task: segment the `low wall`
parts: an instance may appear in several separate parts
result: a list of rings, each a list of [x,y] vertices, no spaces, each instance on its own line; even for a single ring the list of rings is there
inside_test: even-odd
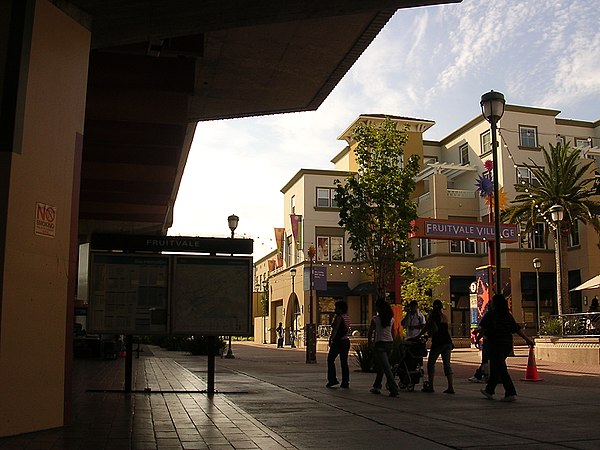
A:
[[[581,365],[600,365],[600,338],[596,337],[539,337],[534,339],[536,344],[535,351],[536,358],[540,360]]]

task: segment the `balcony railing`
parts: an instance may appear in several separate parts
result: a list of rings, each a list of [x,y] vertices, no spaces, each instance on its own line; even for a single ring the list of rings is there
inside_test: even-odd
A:
[[[540,331],[540,335],[557,336],[600,336],[600,312],[586,313],[579,313],[558,315],[554,315],[542,317]]]
[[[449,189],[447,190],[448,194],[448,197],[457,198],[475,198],[475,191],[471,190],[453,189]]]

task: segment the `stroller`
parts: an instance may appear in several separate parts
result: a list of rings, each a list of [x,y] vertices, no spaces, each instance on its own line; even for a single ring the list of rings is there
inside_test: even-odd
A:
[[[409,391],[413,391],[416,384],[420,383],[424,373],[423,366],[423,358],[427,356],[426,338],[408,338],[400,346],[400,362],[394,366],[393,373],[399,377],[399,388]]]

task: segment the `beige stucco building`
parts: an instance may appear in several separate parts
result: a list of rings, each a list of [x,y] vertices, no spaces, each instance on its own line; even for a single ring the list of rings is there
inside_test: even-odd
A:
[[[307,279],[309,275],[307,249],[313,245],[317,250],[314,269],[327,272],[327,287],[313,292],[314,322],[327,325],[335,299],[346,299],[355,329],[364,329],[372,313],[370,279],[364,266],[354,262],[347,235],[338,224],[339,217],[333,197],[336,180],[357,169],[353,151],[356,144],[351,137],[353,128],[362,121],[381,122],[384,115],[361,115],[338,138],[347,142],[346,148],[332,159],[334,170],[300,170],[283,188],[285,238],[280,266],[276,268],[277,250],[260,260],[254,269],[261,282],[268,279],[271,308],[266,325],[273,330],[279,322],[300,331],[308,319],[309,291]],[[419,154],[422,164],[415,193],[419,217],[468,222],[489,222],[489,206],[477,192],[476,181],[486,170],[484,163],[492,158],[489,123],[480,115],[439,141],[423,140],[423,133],[434,125],[434,121],[388,116],[401,127],[407,127],[409,137],[405,154]],[[600,177],[600,121],[591,122],[558,118],[560,110],[508,105],[498,125],[499,159],[499,184],[506,194],[507,204],[515,195],[514,185],[524,180],[535,182],[530,171],[523,163],[544,166],[541,146],[567,141],[581,152],[582,161],[594,160]],[[532,258],[541,258],[540,281],[540,304],[541,316],[556,313],[556,277],[554,245],[551,238],[546,240],[548,223],[539,222],[537,233],[527,235],[517,226],[518,242],[501,244],[502,266],[510,269],[510,284],[514,316],[534,332],[537,319],[536,279]],[[433,297],[443,299],[448,305],[454,336],[468,336],[470,323],[469,288],[475,277],[475,270],[488,264],[487,242],[481,241],[414,238],[412,247],[415,263],[423,267],[443,266],[442,273],[447,281],[433,291]],[[597,236],[592,228],[579,224],[570,239],[568,252],[569,290],[600,272],[600,253]],[[572,312],[586,311],[593,292],[571,292],[569,302]],[[293,235],[290,214],[302,215],[301,245]],[[292,268],[297,269],[293,287],[299,303],[296,308],[291,301]],[[273,260],[270,267],[265,261]]]

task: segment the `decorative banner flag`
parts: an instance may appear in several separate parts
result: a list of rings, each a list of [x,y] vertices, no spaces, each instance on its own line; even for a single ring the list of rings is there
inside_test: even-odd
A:
[[[276,261],[274,260],[268,260],[268,268],[269,272],[274,271],[276,267]]]
[[[277,267],[279,267],[283,266],[283,253],[285,233],[285,228],[276,228],[274,229],[275,233],[275,238],[277,246]]]
[[[291,214],[290,217],[291,222],[292,234],[298,250],[302,250],[302,215]]]

